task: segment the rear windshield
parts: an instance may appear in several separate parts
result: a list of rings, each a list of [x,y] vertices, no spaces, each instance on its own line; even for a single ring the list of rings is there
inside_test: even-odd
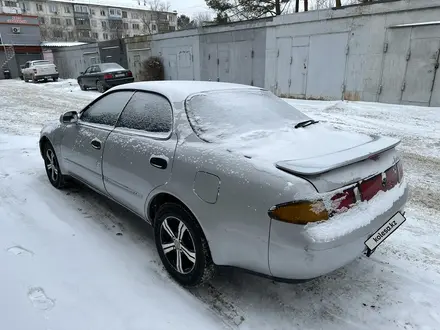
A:
[[[262,90],[229,90],[227,91],[215,91],[198,94],[190,97],[186,102],[186,109],[189,121],[195,132],[202,139],[209,142],[216,142],[244,135],[251,136],[253,132],[270,131],[279,130],[286,127],[291,127],[302,121],[311,119],[304,114],[270,92]]]
[[[126,70],[123,67],[116,63],[103,63],[105,64],[100,64],[101,71],[104,72],[114,71],[121,70]]]
[[[45,65],[52,64],[48,61],[42,61],[44,60],[40,61],[33,62],[33,65]]]

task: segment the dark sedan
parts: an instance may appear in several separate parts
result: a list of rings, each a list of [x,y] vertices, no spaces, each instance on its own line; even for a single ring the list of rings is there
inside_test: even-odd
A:
[[[117,63],[102,63],[93,65],[87,68],[85,72],[81,72],[79,77],[77,79],[78,83],[80,86],[81,90],[86,90],[89,88],[95,88],[102,93],[114,86],[120,85],[133,82],[134,80],[133,76],[131,71],[125,69]]]

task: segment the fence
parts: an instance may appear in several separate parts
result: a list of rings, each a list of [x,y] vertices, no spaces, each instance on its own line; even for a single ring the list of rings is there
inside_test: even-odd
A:
[[[440,80],[438,72],[440,51],[440,3],[429,0],[402,0],[336,9],[324,10],[280,16],[275,18],[181,31],[147,37],[125,38],[122,53],[129,68],[138,76],[141,62],[150,55],[160,55],[164,61],[166,79],[185,80],[207,80],[240,83],[264,87],[281,96],[288,97],[320,99],[343,99],[432,106],[440,106]],[[67,57],[79,50],[66,50],[66,54],[57,58]],[[67,75],[73,74],[70,67]],[[98,52],[100,46],[93,46]]]

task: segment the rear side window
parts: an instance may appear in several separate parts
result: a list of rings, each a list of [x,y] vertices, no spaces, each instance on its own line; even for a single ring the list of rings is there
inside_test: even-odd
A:
[[[80,119],[84,122],[114,126],[122,110],[129,100],[133,93],[128,91],[121,91],[109,94],[103,97],[96,102],[92,105],[84,112],[82,114]]]
[[[122,113],[118,122],[117,127],[129,128],[154,133],[169,133],[172,129],[172,108],[170,102],[164,97],[158,94],[142,92],[137,92],[132,98]]]

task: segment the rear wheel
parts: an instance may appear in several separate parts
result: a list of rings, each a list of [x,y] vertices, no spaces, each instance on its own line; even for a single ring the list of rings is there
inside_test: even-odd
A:
[[[103,81],[97,81],[97,88],[98,92],[103,93],[105,92],[105,88],[102,82]]]
[[[32,78],[33,83],[37,83],[38,81],[38,80],[34,75]]]
[[[53,77],[55,78],[52,78],[54,82],[58,81],[58,77]]]
[[[46,173],[50,182],[55,188],[60,189],[64,187],[65,183],[65,176],[61,172],[59,165],[53,146],[47,141],[44,146],[43,152],[43,156],[45,164]]]
[[[210,280],[215,273],[216,268],[212,260],[207,241],[201,228],[192,214],[182,206],[172,203],[165,203],[159,210],[155,218],[154,227],[156,247],[163,264],[170,275],[179,283],[184,286],[196,286],[204,283]]]

